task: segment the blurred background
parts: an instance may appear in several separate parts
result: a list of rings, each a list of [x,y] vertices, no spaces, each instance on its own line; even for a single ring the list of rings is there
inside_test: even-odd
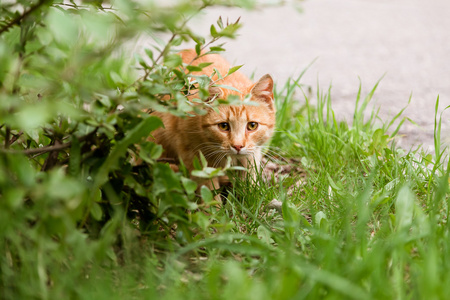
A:
[[[295,78],[312,62],[316,59],[300,82],[312,87],[312,99],[316,96],[317,86],[325,93],[332,84],[331,97],[336,116],[341,120],[351,121],[360,82],[363,97],[369,92],[380,78],[384,75],[372,101],[375,106],[380,108],[380,119],[388,121],[406,106],[411,95],[411,102],[403,115],[412,119],[417,125],[406,122],[399,133],[403,136],[396,142],[405,149],[422,144],[429,151],[434,151],[433,138],[435,101],[440,96],[440,113],[450,102],[450,1],[446,0],[306,0],[287,3],[281,6],[263,6],[260,10],[250,12],[240,9],[217,8],[208,10],[190,23],[199,33],[208,33],[210,25],[220,17],[234,21],[241,16],[239,38],[227,42],[224,56],[234,65],[244,64],[243,73],[257,77],[270,73],[281,86],[290,78]],[[442,139],[447,145],[450,139],[450,111],[443,112]],[[299,93],[298,98],[304,99]]]

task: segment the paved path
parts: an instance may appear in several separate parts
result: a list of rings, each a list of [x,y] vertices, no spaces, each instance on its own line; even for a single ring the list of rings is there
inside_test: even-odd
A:
[[[281,85],[290,77],[296,77],[309,63],[318,58],[306,74],[301,83],[313,86],[314,95],[318,81],[324,93],[332,82],[332,101],[337,117],[351,121],[360,77],[365,94],[386,73],[375,95],[376,105],[381,107],[380,115],[383,120],[388,120],[407,104],[409,97],[412,92],[412,102],[404,114],[413,120],[419,125],[405,124],[401,132],[404,136],[398,143],[405,148],[421,144],[430,151],[434,151],[433,142],[434,110],[436,98],[440,94],[441,109],[450,104],[450,0],[309,0],[299,3],[303,12],[299,12],[290,4],[280,7],[271,7],[256,11],[245,11],[237,9],[214,8],[192,24],[198,28],[209,29],[209,24],[214,23],[218,16],[232,20],[240,16],[243,26],[237,39],[227,42],[225,56],[234,64],[246,64],[242,71],[250,75],[253,71],[257,77],[269,72]],[[450,110],[444,114],[442,133],[444,142],[450,143]]]

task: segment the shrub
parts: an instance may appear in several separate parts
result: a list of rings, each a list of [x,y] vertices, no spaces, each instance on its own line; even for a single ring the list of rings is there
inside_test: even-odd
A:
[[[201,10],[214,5],[252,5],[246,1],[179,1],[172,5],[160,5],[153,1],[114,1],[114,6],[105,1],[60,2],[49,0],[24,1],[18,0],[0,4],[0,283],[1,298],[20,298],[77,297],[80,292],[74,284],[89,275],[96,265],[113,265],[133,260],[138,240],[145,240],[148,252],[156,254],[159,250],[172,249],[207,234],[210,230],[202,213],[209,206],[212,196],[209,190],[202,190],[203,202],[197,202],[196,183],[181,173],[174,173],[167,164],[157,161],[163,149],[146,138],[163,123],[157,118],[145,112],[149,109],[182,115],[193,108],[186,98],[187,90],[196,90],[201,98],[208,96],[209,77],[202,76],[193,81],[190,72],[200,68],[183,64],[176,51],[184,41],[194,41],[197,54],[223,51],[222,45],[213,44],[222,37],[234,37],[239,22],[224,24],[220,18],[211,28],[211,38],[207,40],[189,29],[186,22]],[[128,48],[143,33],[153,36],[163,34],[169,38],[167,42],[145,49],[145,56],[133,55]]]

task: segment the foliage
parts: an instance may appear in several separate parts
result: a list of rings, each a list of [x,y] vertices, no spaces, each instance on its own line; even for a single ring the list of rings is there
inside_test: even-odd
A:
[[[220,18],[211,28],[210,41],[189,30],[186,22],[201,10],[214,5],[251,5],[245,1],[179,1],[170,6],[152,2],[115,1],[113,6],[106,1],[63,2],[40,0],[36,1],[11,1],[1,4],[0,15],[0,148],[0,244],[0,288],[3,298],[31,297],[46,298],[78,296],[79,290],[70,283],[82,280],[94,266],[126,263],[135,253],[134,248],[140,239],[146,239],[153,252],[176,248],[209,233],[209,228],[199,228],[206,222],[200,216],[211,204],[211,192],[202,190],[203,202],[197,201],[196,182],[172,171],[168,164],[158,162],[162,149],[147,139],[162,123],[158,118],[146,113],[149,109],[170,112],[181,116],[193,110],[201,113],[202,105],[187,101],[187,96],[196,94],[200,100],[208,97],[208,89],[213,83],[208,76],[192,76],[191,71],[198,71],[206,65],[194,66],[183,64],[176,48],[186,41],[195,41],[198,55],[223,51],[222,45],[213,44],[222,37],[233,38],[239,22],[225,24]],[[140,35],[168,35],[168,41],[145,50],[145,56],[131,55],[130,47]],[[198,173],[212,170],[203,164]],[[28,282],[28,287],[22,286],[19,282]]]
[[[189,29],[188,20],[200,10],[213,5],[252,5],[251,1],[180,1],[166,6],[150,1],[88,1],[60,3],[48,0],[1,2],[0,10],[0,299],[103,299],[157,298],[162,299],[188,299],[417,298],[444,298],[449,292],[447,274],[450,268],[448,234],[448,173],[446,152],[440,146],[439,100],[436,104],[435,136],[436,152],[434,156],[420,149],[406,151],[395,146],[398,128],[407,118],[400,119],[402,111],[388,123],[377,122],[376,110],[367,117],[365,113],[378,85],[364,98],[358,92],[352,124],[338,121],[332,108],[331,89],[324,94],[317,87],[316,102],[301,83],[301,76],[276,89],[277,132],[266,155],[277,163],[273,173],[263,171],[255,178],[238,179],[227,191],[227,202],[220,208],[214,206],[213,195],[206,187],[199,190],[183,168],[175,174],[167,163],[158,160],[163,150],[146,138],[162,123],[145,110],[167,111],[182,116],[193,109],[202,110],[202,100],[193,107],[185,96],[193,94],[204,100],[212,83],[209,78],[191,75],[199,68],[181,62],[176,50],[186,41],[194,41],[199,55],[204,51],[221,52],[223,47],[214,43],[223,37],[233,37],[240,23],[224,24],[221,18],[210,30],[211,36],[208,41]],[[145,54],[130,57],[130,46],[143,31],[157,39],[165,33],[168,41],[145,50]],[[195,174],[208,177],[228,170],[213,170],[200,161]]]

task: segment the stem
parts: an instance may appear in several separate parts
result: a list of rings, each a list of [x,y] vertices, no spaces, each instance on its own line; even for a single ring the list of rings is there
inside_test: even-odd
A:
[[[35,154],[40,155],[50,152],[58,151],[66,149],[70,147],[72,143],[70,140],[69,142],[61,144],[52,145],[39,148],[28,149],[21,151],[11,150],[7,150],[6,146],[5,149],[0,149],[0,152],[6,153],[17,154],[24,154],[28,156],[35,155]],[[96,128],[94,131],[80,138],[79,139],[80,142],[87,140],[97,132]]]
[[[6,24],[0,28],[0,35],[7,31],[14,26],[20,24],[20,22],[24,19],[29,15],[38,9],[47,2],[51,2],[51,0],[40,0],[36,5],[32,6],[29,10],[18,16],[10,22]]]
[[[145,81],[157,64],[160,59],[165,55],[170,48],[171,47],[171,43],[175,38],[178,34],[177,32],[173,32],[171,37],[163,49],[159,54],[157,58],[153,61],[152,66],[145,70],[145,74],[134,82],[128,86],[121,90],[121,94],[122,94],[130,88],[135,85],[139,82],[141,81]],[[209,6],[211,6],[211,2],[206,2],[201,6],[195,14],[193,14],[184,20],[184,22],[180,25],[178,29],[182,29],[185,27],[189,20],[190,20],[198,13],[204,9]]]
[[[10,138],[11,130],[9,126],[6,127],[5,140],[5,149],[8,149],[10,144]]]

